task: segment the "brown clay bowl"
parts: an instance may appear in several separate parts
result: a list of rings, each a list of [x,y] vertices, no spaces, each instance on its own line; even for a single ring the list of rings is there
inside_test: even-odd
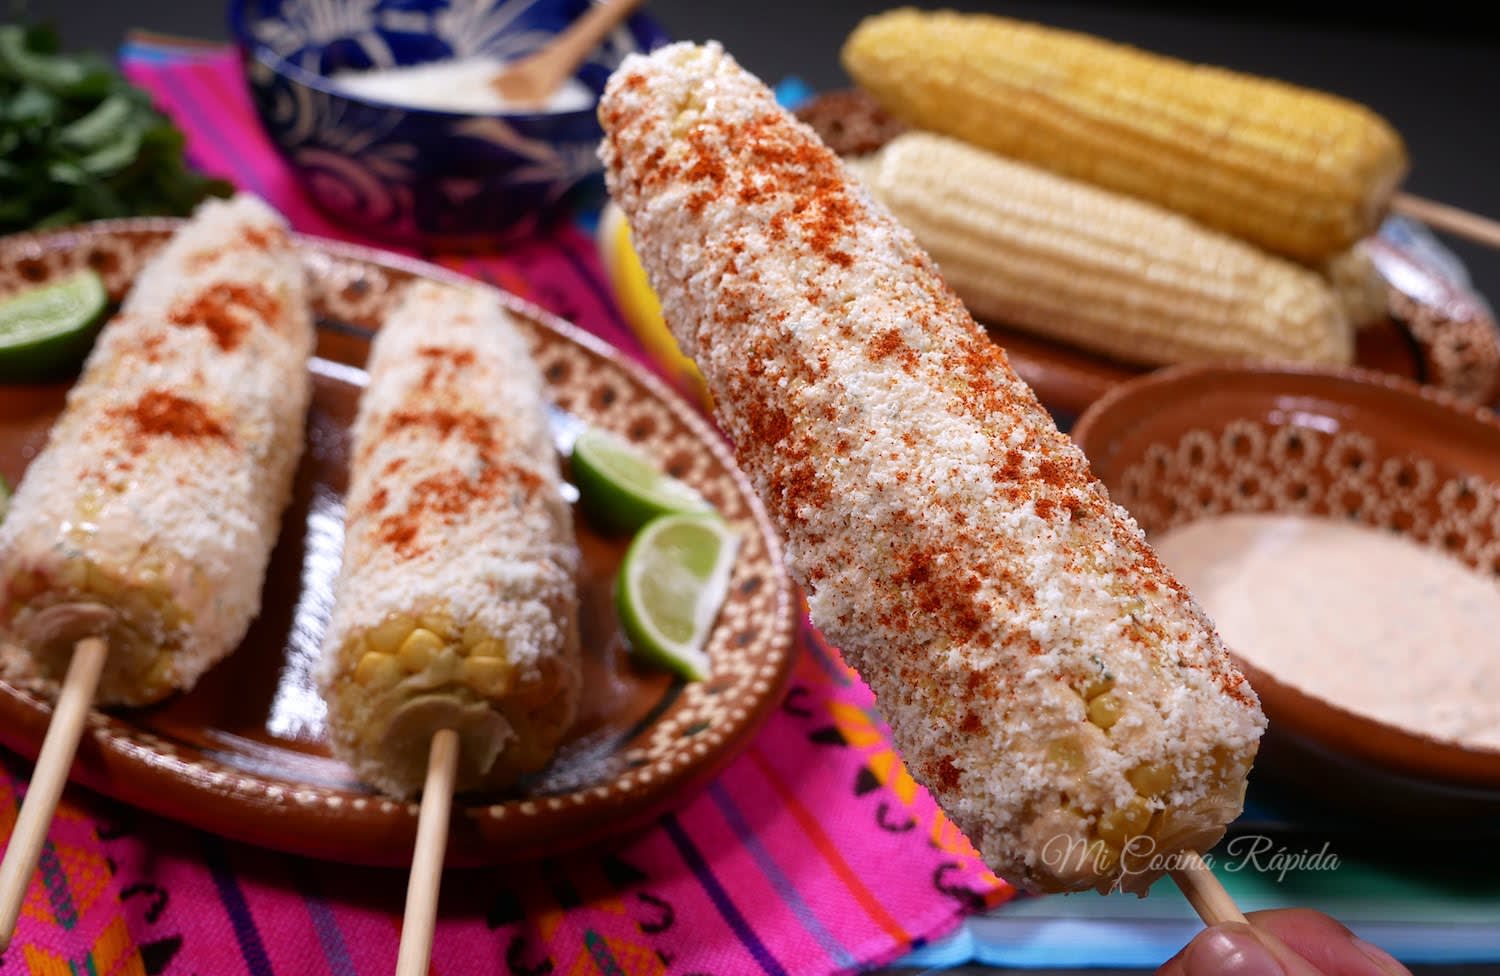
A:
[[[1128,509],[1149,536],[1202,517],[1231,512],[1283,512],[1346,518],[1404,535],[1452,554],[1479,571],[1500,577],[1500,421],[1493,412],[1408,381],[1373,371],[1206,365],[1164,369],[1115,387],[1085,411],[1071,432],[1114,499]],[[1378,788],[1394,809],[1441,808],[1455,812],[1500,811],[1500,750],[1440,740],[1360,714],[1293,687],[1236,656],[1260,697],[1271,726],[1257,769],[1272,776],[1369,804],[1368,787]],[[1472,651],[1500,655],[1499,635],[1494,646]]]

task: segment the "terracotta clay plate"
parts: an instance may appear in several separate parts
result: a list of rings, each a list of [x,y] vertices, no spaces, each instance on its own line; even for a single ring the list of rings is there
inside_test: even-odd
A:
[[[1344,518],[1398,533],[1453,555],[1481,573],[1500,578],[1500,419],[1489,409],[1474,407],[1428,387],[1367,370],[1194,366],[1172,368],[1125,383],[1108,392],[1083,414],[1071,432],[1114,499],[1129,510],[1149,536],[1196,519],[1226,512],[1285,512]],[[1239,660],[1261,699],[1272,728],[1259,767],[1335,803],[1343,797],[1366,808],[1421,809],[1426,815],[1500,813],[1500,749],[1440,740],[1342,707]],[[1478,647],[1472,653],[1494,653],[1494,647]]]
[[[75,780],[130,804],[237,840],[340,862],[400,865],[410,857],[418,807],[391,801],[362,787],[325,749],[324,709],[310,678],[339,561],[348,433],[366,377],[362,369],[372,330],[407,285],[418,277],[473,283],[436,267],[353,246],[301,238],[320,326],[306,451],[266,581],[262,612],[241,646],[190,692],[153,708],[95,712],[73,769]],[[708,423],[660,382],[584,332],[506,293],[501,296],[525,328],[556,404],[560,429],[577,420],[616,431],[649,452],[663,467],[698,488],[744,535],[729,593],[708,647],[714,670],[709,681],[687,684],[630,659],[613,609],[613,579],[628,540],[602,535],[576,517],[584,564],[582,579],[585,690],[578,723],[552,766],[512,794],[458,798],[451,830],[448,860],[454,865],[495,863],[557,852],[641,825],[706,782],[744,745],[779,698],[791,668],[796,603],[773,529],[724,444]],[[89,264],[102,272],[115,299],[177,224],[169,220],[135,220],[0,240],[0,296]],[[0,387],[0,473],[16,484],[63,404],[68,384]],[[0,682],[0,741],[31,758],[38,753],[50,714],[49,688]]]
[[[1119,362],[1051,340],[992,323],[982,323],[994,341],[1004,349],[1013,368],[1037,393],[1044,405],[1065,417],[1076,417],[1112,389],[1150,372],[1145,368]],[[1423,349],[1397,323],[1388,320],[1358,332],[1356,355],[1360,366],[1406,378],[1425,379],[1429,371]]]

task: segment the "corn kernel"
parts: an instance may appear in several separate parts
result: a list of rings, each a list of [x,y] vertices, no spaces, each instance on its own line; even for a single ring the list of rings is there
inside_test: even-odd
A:
[[[103,507],[103,500],[98,489],[90,487],[81,491],[76,500],[76,506],[75,510],[80,517],[81,521],[93,521],[101,514]]]
[[[1100,695],[1109,691],[1114,687],[1115,681],[1113,677],[1105,673],[1090,680],[1084,687],[1081,693],[1084,698],[1091,701]]]
[[[1085,700],[1089,701],[1113,688],[1115,683],[1115,679],[1102,659],[1096,655],[1091,657],[1091,662],[1094,667],[1094,672],[1085,678],[1080,693]]]
[[[1126,773],[1127,779],[1140,795],[1149,797],[1161,795],[1170,789],[1175,779],[1172,768],[1165,764],[1147,762]]]
[[[89,574],[89,566],[87,560],[80,558],[74,558],[66,561],[58,574],[59,581],[65,588],[78,591],[82,591],[87,589]]]
[[[366,639],[372,650],[386,654],[393,654],[397,652],[406,638],[413,630],[415,626],[414,622],[407,618],[394,618],[383,622],[367,632]]]
[[[469,656],[475,658],[492,658],[503,659],[507,657],[505,645],[503,641],[492,639],[486,639],[471,645],[469,649]]]
[[[100,597],[101,601],[107,604],[113,604],[118,602],[126,590],[121,581],[97,566],[90,566],[88,576],[88,590]]]
[[[1238,775],[1242,765],[1239,755],[1227,746],[1219,745],[1213,748],[1211,752],[1211,767],[1213,778],[1226,781],[1237,778],[1243,778]]]
[[[1093,699],[1088,706],[1088,718],[1090,722],[1101,729],[1108,730],[1122,717],[1124,710],[1123,704],[1120,697],[1111,692],[1107,692]]]
[[[401,665],[406,671],[414,673],[427,669],[445,645],[443,640],[436,634],[424,628],[417,628],[410,633],[400,646],[398,656]]]
[[[190,622],[192,616],[184,611],[180,605],[168,595],[163,589],[159,594],[159,601],[157,605],[157,611],[164,629],[170,631],[176,629],[185,622]]]
[[[427,613],[419,616],[419,625],[446,640],[452,639],[456,634],[454,622],[451,616],[441,613]]]
[[[1077,741],[1071,738],[1053,740],[1048,746],[1047,751],[1048,760],[1066,768],[1078,768],[1083,765],[1084,757],[1082,748]]]
[[[489,639],[490,635],[488,629],[476,620],[470,622],[465,626],[462,636],[462,645],[471,648]]]
[[[1098,834],[1105,841],[1114,847],[1121,848],[1132,838],[1145,832],[1151,820],[1152,810],[1144,799],[1137,797],[1125,806],[1111,810],[1100,817],[1098,824]]]
[[[401,669],[395,658],[390,655],[377,652],[366,652],[359,659],[354,672],[355,682],[364,687],[390,687],[401,679]]]
[[[172,676],[173,655],[166,653],[161,653],[156,656],[147,670],[142,682],[143,694],[149,697],[173,687]]]
[[[114,602],[116,608],[139,627],[144,628],[159,625],[159,616],[156,605],[150,599],[148,593],[138,586],[126,583],[122,588],[121,596]]]
[[[512,670],[508,662],[496,657],[471,657],[462,662],[461,671],[463,682],[483,697],[495,699],[503,697],[509,692],[512,678]]]
[[[344,661],[359,662],[367,654],[372,652],[363,634],[357,633],[346,638],[341,651],[341,656]]]

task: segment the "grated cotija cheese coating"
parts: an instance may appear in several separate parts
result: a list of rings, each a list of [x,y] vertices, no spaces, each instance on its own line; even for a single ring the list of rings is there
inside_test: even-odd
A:
[[[1152,552],[1134,521],[1109,499],[1082,457],[945,284],[932,260],[821,143],[718,45],[679,43],[627,59],[612,76],[601,104],[605,172],[680,346],[695,359],[713,394],[717,417],[787,542],[790,570],[807,592],[812,619],[869,683],[907,765],[1002,877],[1030,890],[1146,889],[1179,851],[1209,848],[1241,810],[1246,776],[1265,725],[1258,701],[1225,652],[1210,622]]]

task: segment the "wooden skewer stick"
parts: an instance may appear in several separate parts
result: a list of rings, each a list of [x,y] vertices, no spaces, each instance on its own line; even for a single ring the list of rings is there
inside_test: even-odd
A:
[[[424,976],[428,971],[433,941],[440,881],[446,847],[460,742],[457,731],[443,728],[431,740],[426,780],[423,788],[414,855],[408,885],[396,972],[397,976]]]
[[[0,953],[8,948],[52,818],[65,784],[107,656],[108,646],[101,637],[86,637],[77,642],[17,820],[0,866]]]
[[[1460,208],[1399,191],[1392,200],[1391,208],[1394,212],[1416,219],[1433,227],[1490,247],[1500,248],[1500,222]]]
[[[1225,922],[1247,922],[1246,918],[1223,886],[1198,853],[1189,851],[1176,856],[1180,859],[1180,866],[1168,872],[1204,923],[1209,926]]]

